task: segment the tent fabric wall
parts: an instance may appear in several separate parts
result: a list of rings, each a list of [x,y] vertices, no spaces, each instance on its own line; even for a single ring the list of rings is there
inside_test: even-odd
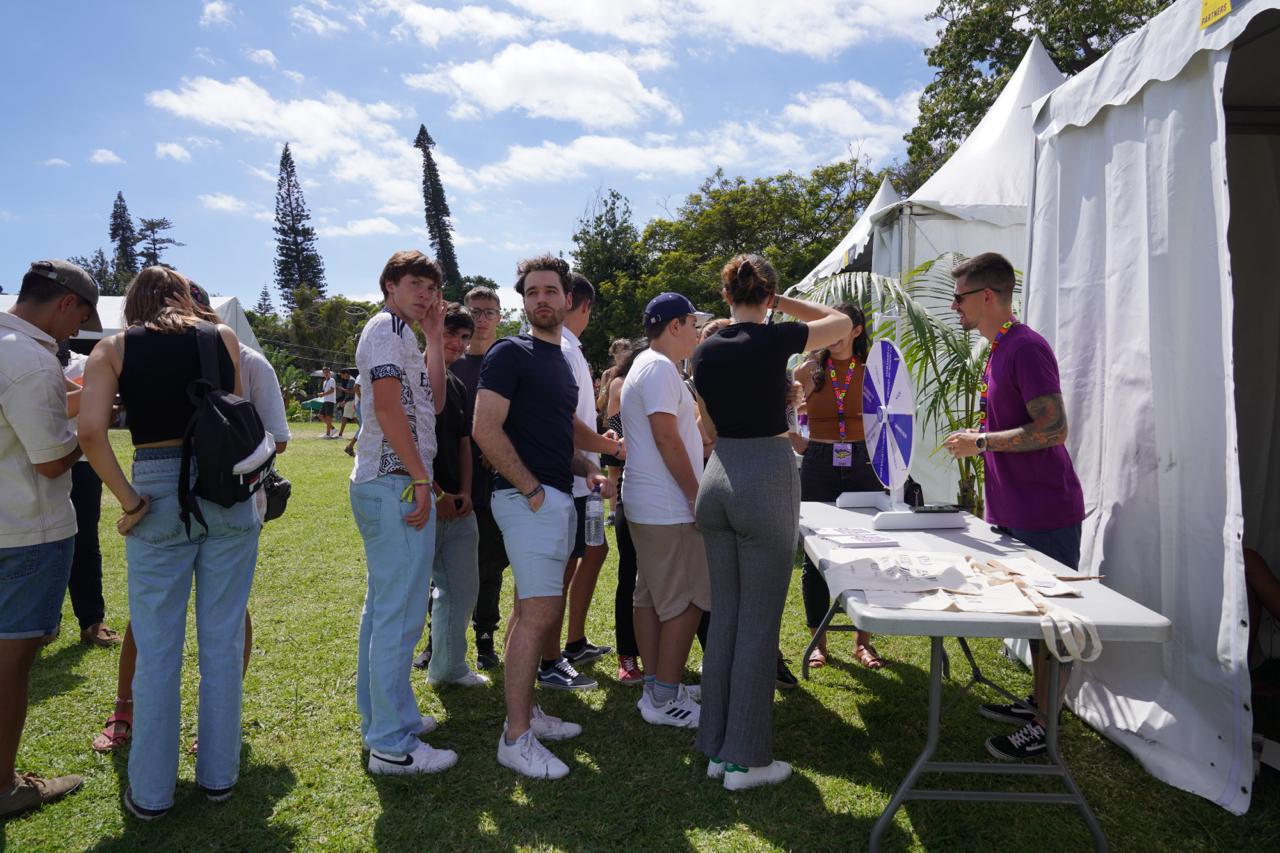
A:
[[[1106,583],[1172,619],[1175,637],[1166,645],[1111,644],[1097,662],[1077,668],[1069,695],[1078,714],[1131,752],[1158,778],[1209,799],[1236,814],[1248,810],[1252,788],[1250,685],[1246,662],[1247,618],[1241,549],[1244,531],[1236,404],[1233,289],[1228,234],[1232,211],[1228,189],[1226,124],[1222,98],[1231,45],[1257,13],[1280,6],[1277,0],[1246,0],[1215,30],[1199,31],[1196,0],[1182,0],[1046,99],[1038,113],[1027,289],[1027,320],[1050,340],[1058,356],[1072,433],[1068,445],[1084,487],[1087,514],[1082,545],[1082,569],[1107,576]]]

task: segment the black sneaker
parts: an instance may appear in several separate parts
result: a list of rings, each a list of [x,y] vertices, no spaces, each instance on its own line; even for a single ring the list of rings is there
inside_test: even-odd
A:
[[[1011,735],[1005,735],[989,738],[985,744],[987,751],[996,758],[1011,761],[1021,760],[1038,757],[1046,753],[1047,745],[1045,731],[1038,723],[1029,723]]]
[[[798,686],[798,681],[796,677],[789,668],[785,659],[780,654],[777,659],[776,686],[777,690],[789,690]]]
[[[215,789],[200,786],[200,790],[204,793],[208,801],[214,803],[219,803],[227,801],[232,797],[234,790],[234,785],[223,788]]]
[[[168,813],[169,809],[151,809],[138,806],[132,799],[131,792],[131,788],[126,788],[123,798],[123,802],[126,809],[132,816],[140,820],[146,821],[150,821],[158,819],[164,816]]]
[[[476,633],[476,651],[477,669],[482,670],[494,669],[501,665],[501,660],[495,651],[492,635],[487,633]]]
[[[579,673],[567,659],[562,656],[552,665],[548,667],[540,667],[538,674],[538,685],[547,688],[565,690],[590,690],[599,686],[596,681]]]
[[[990,720],[1020,725],[1035,722],[1036,718],[1036,703],[1034,695],[1030,695],[1024,700],[1030,708],[1015,703],[1007,704],[989,703],[980,705],[978,711],[979,715]]]
[[[612,651],[612,646],[597,646],[584,638],[581,647],[571,651],[567,646],[562,652],[562,656],[572,664],[582,664],[593,661],[606,655]]]
[[[432,655],[432,646],[429,638],[428,642],[424,650],[415,657],[412,663],[413,667],[422,670],[424,670],[428,668]]]

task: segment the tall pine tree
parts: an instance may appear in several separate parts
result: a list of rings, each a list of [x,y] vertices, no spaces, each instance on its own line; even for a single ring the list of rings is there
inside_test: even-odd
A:
[[[169,231],[174,227],[172,222],[166,218],[147,218],[139,217],[139,224],[137,241],[141,248],[138,256],[143,266],[153,266],[158,265],[173,268],[162,260],[164,252],[170,248],[186,245],[170,237],[162,236],[162,232]]]
[[[264,283],[259,299],[253,310],[257,314],[265,316],[274,314],[275,310],[268,285]]]
[[[444,273],[444,295],[450,301],[460,301],[464,291],[464,286],[459,270],[452,239],[452,226],[444,189],[431,150],[436,144],[422,124],[413,145],[423,153],[423,189],[425,218],[431,246]]]
[[[276,199],[276,222],[274,229],[276,240],[275,282],[286,310],[291,312],[296,303],[293,291],[300,287],[309,287],[322,299],[325,294],[325,267],[316,247],[316,231],[308,223],[310,219],[290,149],[287,142],[281,153]]]
[[[117,192],[110,217],[109,228],[109,237],[114,246],[112,261],[113,268],[111,278],[110,295],[120,295],[140,269],[136,247],[139,240],[121,190]],[[103,293],[107,294],[107,282],[100,282],[104,287]]]

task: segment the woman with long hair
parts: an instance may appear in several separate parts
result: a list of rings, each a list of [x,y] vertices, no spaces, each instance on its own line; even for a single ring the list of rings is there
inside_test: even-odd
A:
[[[136,817],[147,820],[161,817],[172,807],[178,767],[181,671],[188,601],[194,580],[200,679],[196,781],[211,802],[229,799],[239,773],[244,619],[257,551],[259,523],[252,499],[226,507],[198,498],[208,528],[206,536],[193,542],[179,516],[178,490],[182,438],[195,407],[186,390],[202,373],[196,333],[201,321],[186,278],[171,269],[155,266],[143,270],[128,287],[123,311],[128,330],[100,341],[88,360],[80,418],[80,442],[86,456],[124,510],[115,527],[125,538],[130,614],[138,651],[134,681],[134,741],[129,757],[125,807]],[[127,423],[135,450],[131,483],[117,462],[106,434],[117,390],[128,413]],[[240,393],[238,340],[230,327],[216,326],[217,381],[222,390]]]
[[[624,685],[635,686],[643,683],[643,673],[640,665],[638,644],[635,636],[633,599],[637,573],[637,557],[630,530],[623,510],[623,491],[625,484],[625,460],[616,460],[617,487],[614,513],[615,536],[618,552],[618,579],[615,594],[615,635],[618,660],[617,679]],[[648,348],[647,340],[633,345],[629,342],[619,356],[607,389],[607,427],[614,430],[619,437],[623,437],[620,409],[621,389],[636,356]],[[610,467],[610,477],[615,477],[615,467]]]
[[[764,257],[751,254],[735,256],[721,271],[722,294],[730,309],[731,325],[700,344],[693,357],[693,371],[705,428],[715,433],[715,448],[702,477],[696,503],[696,519],[703,536],[710,570],[713,615],[703,669],[701,715],[697,745],[710,759],[708,775],[723,778],[726,789],[737,790],[781,782],[790,775],[790,765],[772,758],[772,704],[779,630],[798,537],[800,487],[794,454],[787,438],[786,404],[791,388],[786,369],[790,355],[829,346],[848,335],[853,325],[847,315],[830,307],[779,295],[777,273]],[[765,320],[772,309],[796,317],[797,321],[774,324]]]
[[[862,421],[862,391],[865,362],[870,350],[871,341],[866,331],[864,313],[855,305],[846,303],[836,307],[852,322],[852,328],[845,336],[823,349],[796,371],[796,379],[812,391],[805,397],[810,432],[800,471],[802,501],[834,501],[841,493],[851,491],[881,491],[883,487],[869,461]],[[804,560],[802,584],[806,621],[811,634],[816,634],[829,607],[830,597],[826,582],[806,553]],[[861,664],[872,670],[885,665],[870,642],[870,633],[858,631],[854,655]],[[811,669],[825,665],[827,649],[825,631],[807,662]]]

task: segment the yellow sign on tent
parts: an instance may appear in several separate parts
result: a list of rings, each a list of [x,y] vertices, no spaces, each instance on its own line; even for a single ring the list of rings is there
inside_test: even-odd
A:
[[[1233,10],[1230,0],[1202,0],[1202,4],[1199,28],[1204,29],[1210,26],[1227,15]]]

